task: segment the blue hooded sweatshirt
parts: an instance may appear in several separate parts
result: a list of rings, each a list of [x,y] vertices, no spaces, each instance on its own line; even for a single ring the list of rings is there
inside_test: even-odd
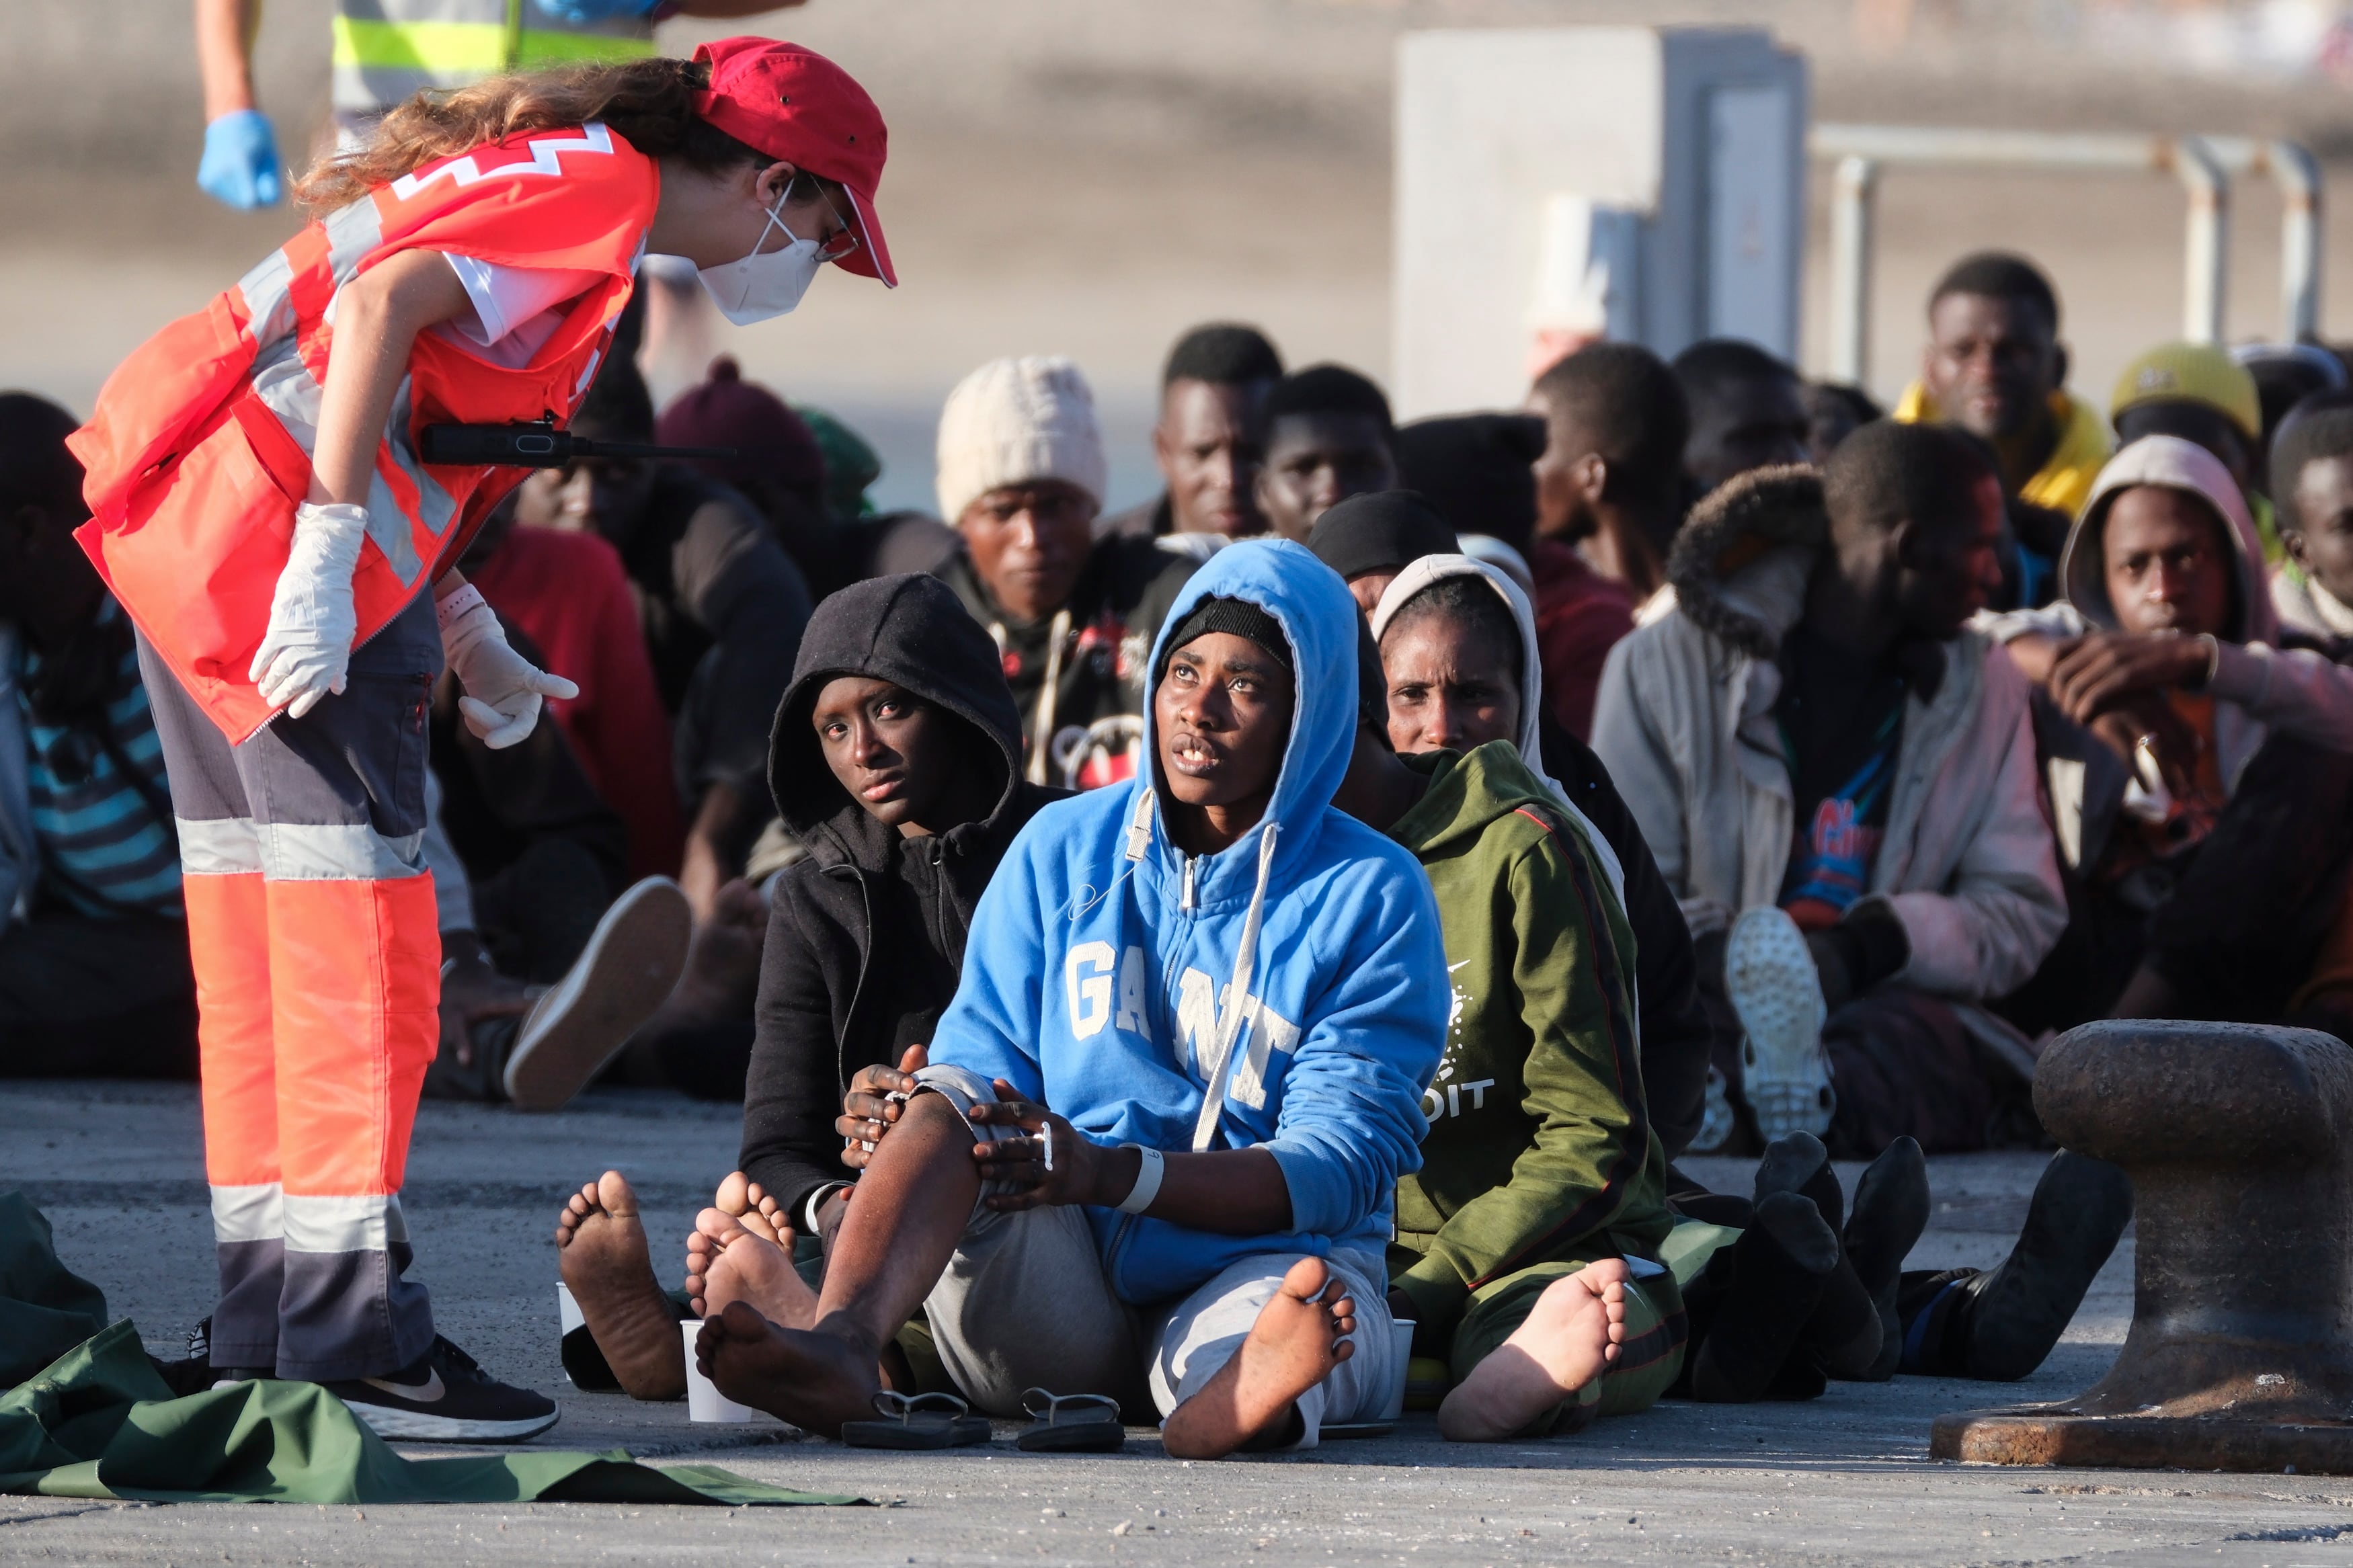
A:
[[[1450,1002],[1440,921],[1428,879],[1411,853],[1330,805],[1350,761],[1356,724],[1356,609],[1339,577],[1296,543],[1251,541],[1225,548],[1192,577],[1170,612],[1151,657],[1155,688],[1171,633],[1204,598],[1242,598],[1267,611],[1289,637],[1297,693],[1291,732],[1265,821],[1221,853],[1187,857],[1170,839],[1154,792],[1156,761],[1132,782],[1045,806],[1017,837],[976,909],[959,990],[936,1031],[930,1059],[1008,1081],[1105,1147],[1132,1142],[1166,1151],[1264,1146],[1277,1160],[1289,1190],[1293,1230],[1255,1237],[1217,1235],[1100,1207],[1087,1211],[1113,1289],[1139,1305],[1185,1294],[1240,1258],[1281,1251],[1326,1255],[1336,1246],[1384,1256],[1398,1176],[1420,1167],[1421,1096],[1442,1054]],[[1202,1110],[1213,1076],[1226,1085],[1216,1116]],[[1148,712],[1144,756],[1158,756]],[[1241,1006],[1229,1005],[1240,967]]]

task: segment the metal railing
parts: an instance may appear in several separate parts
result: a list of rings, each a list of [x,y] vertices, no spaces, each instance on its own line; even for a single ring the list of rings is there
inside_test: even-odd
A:
[[[2317,333],[2323,242],[2320,172],[2309,151],[2290,142],[2238,137],[2068,133],[1823,123],[1811,130],[1809,149],[1815,157],[1835,161],[1831,219],[1832,253],[1831,375],[1861,384],[1867,366],[1875,191],[1883,166],[2026,167],[2052,170],[2172,173],[2186,195],[2184,336],[2191,342],[2216,342],[2222,338],[2228,258],[2229,182],[2239,174],[2264,174],[2275,182],[2282,195],[2282,286],[2284,335],[2292,342]]]

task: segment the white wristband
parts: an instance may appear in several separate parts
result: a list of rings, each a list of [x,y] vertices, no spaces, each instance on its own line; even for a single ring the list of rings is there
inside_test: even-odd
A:
[[[1138,1149],[1140,1159],[1138,1173],[1130,1193],[1117,1206],[1121,1212],[1134,1215],[1144,1214],[1156,1196],[1164,1180],[1166,1162],[1164,1152],[1155,1148],[1132,1143],[1122,1146]]]

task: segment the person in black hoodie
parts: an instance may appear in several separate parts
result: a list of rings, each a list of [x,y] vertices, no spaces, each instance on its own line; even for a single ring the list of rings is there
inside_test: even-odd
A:
[[[993,643],[944,583],[923,574],[860,582],[827,598],[810,618],[771,740],[768,782],[782,820],[809,851],[772,883],[738,1172],[724,1182],[691,1245],[690,1291],[720,1244],[744,1232],[790,1249],[795,1235],[830,1236],[852,1182],[837,1122],[852,1079],[865,1069],[911,1068],[956,989],[972,910],[1008,846],[1038,808],[1067,793],[1022,779],[1020,721]],[[558,1222],[562,1272],[615,1379],[638,1398],[674,1398],[684,1385],[676,1301],[655,1282],[633,1192],[617,1171],[573,1194]]]

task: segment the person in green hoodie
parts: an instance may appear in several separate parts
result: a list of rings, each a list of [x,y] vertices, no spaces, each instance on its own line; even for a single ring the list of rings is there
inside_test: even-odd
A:
[[[1445,1056],[1422,1105],[1430,1123],[1419,1173],[1400,1179],[1390,1256],[1393,1314],[1416,1320],[1415,1353],[1446,1360],[1454,1384],[1440,1412],[1440,1431],[1454,1440],[1493,1440],[1572,1432],[1597,1416],[1646,1409],[1675,1378],[1684,1360],[1685,1318],[1674,1279],[1656,1259],[1672,1223],[1664,1198],[1665,1158],[1644,1106],[1632,987],[1633,942],[1617,888],[1616,863],[1581,817],[1508,740],[1400,758],[1388,737],[1390,685],[1367,632],[1360,658],[1365,698],[1354,758],[1335,804],[1414,852],[1430,877],[1439,905],[1453,1000]],[[1601,1374],[1590,1375],[1592,1330],[1606,1313],[1610,1342]],[[1493,605],[1499,636],[1519,642],[1503,599],[1477,585]]]

